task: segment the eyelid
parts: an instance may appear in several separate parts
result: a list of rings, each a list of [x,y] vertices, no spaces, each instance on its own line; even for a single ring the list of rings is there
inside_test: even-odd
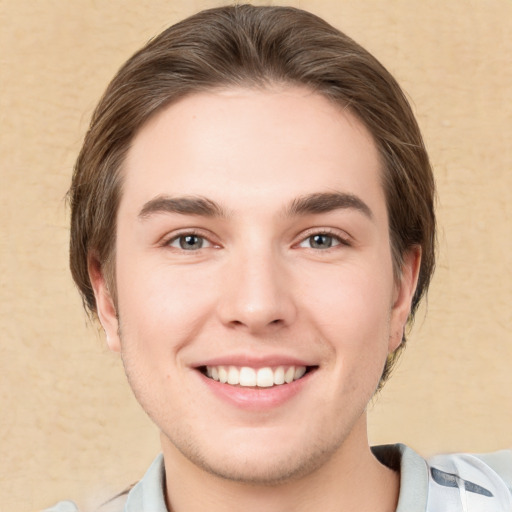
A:
[[[180,250],[184,252],[198,252],[196,251],[187,251],[171,246],[171,243],[177,240],[182,237],[189,235],[196,236],[203,239],[208,243],[208,247],[203,247],[200,249],[212,248],[216,248],[220,247],[220,244],[214,240],[215,238],[212,233],[199,228],[182,228],[182,229],[169,233],[162,237],[158,244],[159,245],[165,247],[170,247],[174,249]]]
[[[167,234],[160,239],[158,245],[166,247],[171,247],[170,244],[181,237],[189,235],[197,236],[204,239],[209,244],[207,248],[218,248],[222,245],[214,239],[216,238],[211,232],[198,228],[183,228]],[[330,236],[336,239],[340,243],[333,247],[340,245],[347,246],[352,246],[352,237],[347,233],[339,229],[323,227],[313,227],[301,232],[293,246],[298,246],[312,236],[319,234],[322,234]],[[194,252],[198,251],[190,251]]]
[[[310,228],[300,234],[300,237],[298,241],[294,246],[299,246],[309,238],[315,235],[321,235],[319,234],[327,235],[335,239],[340,243],[333,247],[337,247],[338,245],[347,246],[351,246],[353,242],[352,241],[352,237],[347,233],[341,230],[332,228],[318,227],[313,227],[315,228]],[[325,249],[322,251],[327,251],[330,249]]]

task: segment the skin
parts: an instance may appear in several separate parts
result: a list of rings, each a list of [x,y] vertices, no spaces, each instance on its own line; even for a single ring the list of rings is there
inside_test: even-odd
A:
[[[231,89],[191,95],[159,113],[139,131],[126,158],[122,198],[117,217],[116,261],[117,305],[113,304],[99,263],[91,255],[90,270],[100,317],[110,348],[121,353],[128,379],[139,402],[160,429],[166,469],[168,504],[174,511],[217,510],[310,510],[393,511],[396,506],[400,476],[380,464],[370,453],[366,430],[366,407],[376,389],[388,354],[399,346],[417,279],[420,257],[418,249],[407,253],[399,282],[394,278],[380,160],[372,137],[355,116],[306,89],[278,86],[268,90]],[[251,362],[272,357],[302,360],[314,369],[291,397],[275,405],[244,408],[213,393],[197,364],[230,357],[249,358]],[[291,205],[311,194],[339,194],[356,200],[320,213],[307,206],[295,211]],[[214,212],[198,211],[198,196],[216,204]],[[185,235],[194,235],[201,248],[181,249]],[[187,207],[168,200],[184,197],[195,199]],[[274,387],[265,396],[273,397]]]

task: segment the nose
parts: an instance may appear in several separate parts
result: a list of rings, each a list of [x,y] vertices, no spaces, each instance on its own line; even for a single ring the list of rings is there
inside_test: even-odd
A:
[[[233,254],[225,268],[224,281],[218,304],[218,313],[221,320],[224,325],[241,330],[254,335],[268,333],[290,325],[295,319],[297,311],[293,295],[293,285],[290,273],[277,252],[269,248],[258,251],[244,251],[240,254]]]

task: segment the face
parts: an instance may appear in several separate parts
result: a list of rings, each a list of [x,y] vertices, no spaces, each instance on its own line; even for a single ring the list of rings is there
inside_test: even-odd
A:
[[[126,160],[122,200],[119,206],[116,247],[117,316],[100,269],[90,264],[100,317],[112,349],[120,351],[130,384],[142,406],[162,431],[163,449],[207,471],[233,480],[272,482],[311,472],[345,449],[366,444],[365,409],[376,388],[388,354],[399,345],[415,285],[419,257],[414,251],[406,258],[400,282],[394,280],[385,199],[381,183],[382,168],[374,142],[366,129],[349,111],[338,108],[324,98],[300,87],[267,90],[231,89],[191,95],[158,114],[137,134]]]

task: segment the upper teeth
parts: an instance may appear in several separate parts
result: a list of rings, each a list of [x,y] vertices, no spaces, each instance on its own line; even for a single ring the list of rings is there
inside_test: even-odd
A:
[[[232,385],[238,385],[246,387],[269,387],[286,383],[290,383],[295,380],[300,379],[306,372],[306,366],[279,366],[275,368],[265,367],[257,369],[249,367],[221,366],[206,366],[206,375],[214,380]]]

